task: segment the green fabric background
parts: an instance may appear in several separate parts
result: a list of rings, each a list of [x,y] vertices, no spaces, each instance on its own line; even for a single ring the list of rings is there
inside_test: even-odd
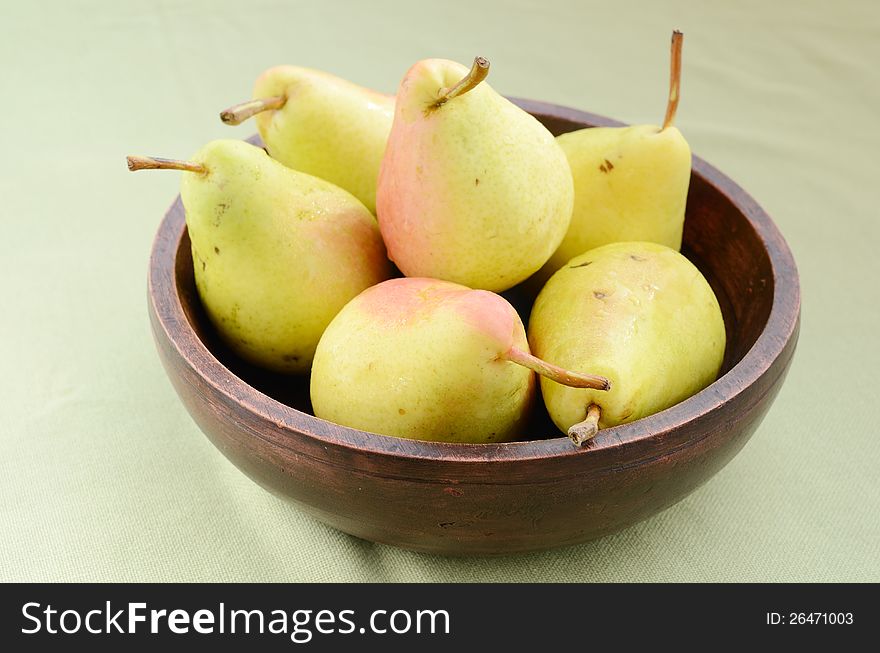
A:
[[[0,14],[0,298],[0,580],[223,581],[368,580],[616,581],[880,580],[880,449],[878,445],[880,226],[880,128],[880,10],[874,2],[622,2],[542,1],[322,2],[4,2]],[[618,535],[578,547],[499,559],[451,559],[410,553],[344,536],[261,490],[224,459],[195,427],[165,377],[149,334],[145,296],[148,253],[160,218],[178,190],[176,173],[128,174],[123,161],[127,152],[186,158],[208,139],[251,134],[254,126],[223,127],[218,110],[248,96],[254,76],[272,64],[295,63],[321,68],[391,93],[409,64],[432,55],[466,62],[479,53],[493,60],[491,84],[505,94],[548,100],[635,122],[661,121],[666,97],[668,38],[673,26],[685,31],[683,96],[678,123],[695,151],[740,182],[774,217],[799,263],[804,298],[802,335],[790,375],[768,417],[743,452],[708,484],[672,509]]]

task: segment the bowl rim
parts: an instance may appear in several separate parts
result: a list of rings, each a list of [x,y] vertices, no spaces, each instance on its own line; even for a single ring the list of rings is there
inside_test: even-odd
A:
[[[359,452],[441,462],[477,463],[572,457],[654,440],[699,418],[733,400],[766,373],[785,349],[797,330],[800,312],[800,289],[796,264],[787,243],[769,216],[751,196],[732,180],[701,158],[693,156],[692,171],[710,184],[744,215],[762,243],[769,258],[774,284],[771,311],[759,336],[747,353],[727,372],[697,394],[662,411],[629,423],[601,430],[588,447],[574,447],[565,435],[549,439],[480,444],[447,443],[404,439],[341,426],[296,409],[266,395],[230,371],[204,344],[187,318],[178,291],[175,272],[177,253],[186,228],[182,203],[179,194],[165,214],[154,239],[149,264],[148,295],[156,323],[191,371],[217,392],[258,418],[276,426],[271,437],[272,444],[297,452],[291,432],[320,442]],[[593,126],[624,126],[621,122],[592,113],[539,101],[509,98],[526,111],[576,123],[586,123]],[[158,297],[168,297],[172,301],[158,302]],[[259,143],[256,135],[247,140]]]

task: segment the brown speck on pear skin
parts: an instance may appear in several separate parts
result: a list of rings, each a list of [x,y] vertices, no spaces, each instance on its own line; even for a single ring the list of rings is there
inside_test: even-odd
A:
[[[200,263],[203,270],[203,272],[206,268],[206,263],[199,253],[199,252],[194,249],[192,251],[193,257],[195,262]]]
[[[212,223],[215,227],[220,225],[223,216],[229,207],[227,203],[218,203],[215,208],[214,215]]]
[[[568,267],[572,269],[586,267],[592,263],[592,261],[585,261],[585,262],[575,265],[571,265]]]
[[[604,163],[599,166],[600,171],[607,174],[614,169],[614,165],[607,159],[604,159]]]
[[[603,291],[594,291],[593,294],[597,299],[603,299],[608,295]]]

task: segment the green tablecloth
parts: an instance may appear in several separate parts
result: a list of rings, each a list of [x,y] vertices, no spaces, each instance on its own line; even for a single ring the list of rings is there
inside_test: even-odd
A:
[[[880,10],[873,2],[585,2],[579,1],[323,2],[150,2],[4,3],[0,13],[0,262],[0,403],[0,580],[363,580],[676,580],[880,580],[880,449],[878,445],[880,334],[880,165]],[[789,241],[800,268],[804,299],[801,344],[785,386],[762,426],[741,454],[708,484],[672,509],[618,535],[578,547],[500,559],[449,559],[416,554],[358,540],[332,530],[253,484],[215,450],[192,422],[167,381],[151,342],[145,303],[147,259],[154,232],[179,183],[178,173],[128,175],[123,160],[127,152],[186,157],[211,138],[249,135],[254,126],[223,127],[217,110],[248,96],[253,79],[263,68],[286,61],[321,68],[391,93],[409,64],[432,55],[466,62],[479,53],[493,60],[491,84],[505,94],[548,100],[635,122],[661,121],[666,97],[668,38],[673,26],[686,33],[683,96],[678,123],[696,152],[736,179],[764,205]]]

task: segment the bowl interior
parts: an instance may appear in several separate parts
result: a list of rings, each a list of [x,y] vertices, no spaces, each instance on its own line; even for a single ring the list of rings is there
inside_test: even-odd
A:
[[[753,346],[766,325],[773,303],[773,269],[767,250],[755,228],[730,198],[699,173],[700,160],[696,158],[688,196],[682,252],[699,268],[711,285],[720,303],[727,331],[727,347],[720,377],[731,370]],[[279,402],[308,414],[312,414],[308,377],[290,377],[265,371],[241,360],[223,344],[207,318],[196,292],[189,238],[184,229],[177,248],[175,259],[175,281],[183,310],[191,326],[206,348],[230,371],[249,385]],[[620,123],[594,116],[588,124],[582,119],[569,119],[531,111],[555,135],[590,126],[616,126]],[[520,440],[539,440],[564,437],[549,418],[541,402],[536,402],[537,409]],[[526,324],[533,298],[525,288],[520,286],[503,293],[517,308]]]

